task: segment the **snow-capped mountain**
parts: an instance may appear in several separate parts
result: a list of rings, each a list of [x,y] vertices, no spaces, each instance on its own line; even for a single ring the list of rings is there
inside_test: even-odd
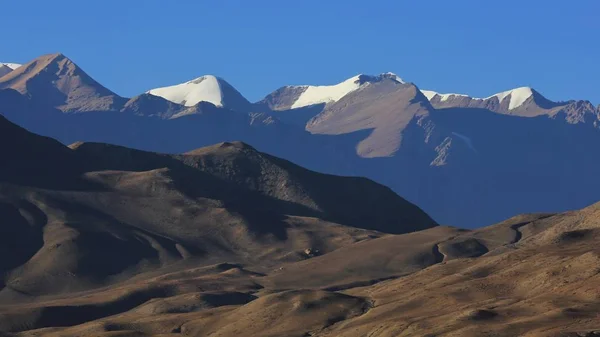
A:
[[[201,102],[206,102],[211,103],[218,107],[225,107],[234,110],[247,111],[251,104],[232,86],[223,79],[212,75],[205,75],[184,83],[170,86],[152,89],[146,92],[149,94],[161,97],[169,101],[186,106],[194,106]]]
[[[302,108],[314,105],[330,104],[338,101],[347,95],[366,85],[383,81],[390,81],[397,84],[402,84],[405,82],[394,73],[384,73],[375,76],[360,74],[350,78],[340,83],[333,85],[314,86],[310,85],[290,86],[283,87],[268,95],[258,103],[271,109],[277,111]]]
[[[537,91],[529,87],[522,87],[495,94],[485,98],[476,98],[463,94],[457,94],[453,93],[445,94],[441,94],[434,91],[420,90],[429,100],[432,105],[437,109],[457,108],[484,109],[498,113],[523,117],[533,117],[546,115],[553,118],[557,116],[563,115],[565,120],[573,124],[591,121],[597,125],[597,122],[600,117],[600,112],[588,101],[578,101],[554,102],[546,98]]]
[[[485,98],[476,98],[463,94],[453,94],[455,93],[442,94],[432,91],[426,90],[422,90],[422,93],[431,101],[437,98],[440,102],[444,102],[458,98],[462,99],[467,98],[476,101],[483,101],[496,99],[500,105],[508,98],[508,110],[513,110],[523,105],[528,99],[534,95],[534,90],[529,87],[521,87],[495,94]]]

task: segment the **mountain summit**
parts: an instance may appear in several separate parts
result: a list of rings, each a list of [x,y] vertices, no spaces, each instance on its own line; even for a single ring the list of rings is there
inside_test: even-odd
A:
[[[125,100],[101,85],[93,79],[62,53],[44,55],[20,67],[0,78],[0,89],[13,89],[35,100],[43,106],[59,108],[62,112],[79,112],[111,110],[123,104]]]
[[[522,105],[536,93],[531,87],[522,87],[506,91],[484,98],[474,98],[467,95],[450,93],[446,94],[442,94],[432,91],[426,90],[422,90],[423,94],[431,101],[435,101],[440,103],[459,99],[470,100],[478,102],[495,100],[501,106],[506,98],[508,106],[506,108],[509,110],[514,110]]]
[[[152,95],[161,97],[171,102],[187,106],[194,106],[201,102],[206,102],[211,103],[218,107],[225,107],[233,110],[242,111],[247,111],[251,104],[231,85],[222,78],[211,75],[205,75],[184,83],[171,86],[152,89],[146,92]]]
[[[432,105],[437,109],[457,108],[484,109],[497,113],[516,116],[525,117],[547,116],[554,117],[562,115],[566,121],[572,124],[583,123],[587,121],[596,122],[600,119],[600,112],[588,101],[580,101],[554,102],[548,99],[534,89],[529,87],[521,87],[499,93],[493,95],[485,98],[474,98],[467,95],[450,93],[448,94],[441,94],[434,91],[426,90],[421,90],[423,94],[427,97]]]
[[[389,72],[373,76],[361,74],[355,76],[335,85],[313,86],[309,85],[291,86],[286,86],[281,88],[266,96],[263,100],[257,103],[277,111],[301,108],[315,105],[335,103],[347,95],[366,85],[384,81],[399,84],[405,83],[400,77],[393,73]]]

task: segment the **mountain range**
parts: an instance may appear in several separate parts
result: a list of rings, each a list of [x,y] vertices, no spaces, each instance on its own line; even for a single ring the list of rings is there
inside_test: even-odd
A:
[[[523,212],[560,211],[584,207],[597,201],[600,184],[595,177],[600,165],[600,159],[592,155],[600,141],[600,107],[595,107],[588,101],[551,102],[533,88],[518,88],[484,98],[476,98],[460,94],[443,94],[424,90],[392,73],[376,75],[357,75],[332,86],[283,86],[258,102],[251,103],[221,77],[205,75],[184,83],[150,90],[132,98],[121,97],[98,83],[63,54],[43,55],[22,66],[3,66],[5,74],[0,77],[0,112],[10,120],[36,133],[55,138],[66,145],[78,141],[111,143],[147,151],[179,153],[220,142],[241,140],[264,152],[287,159],[311,169],[330,174],[367,177],[390,187],[396,192],[420,206],[439,223],[473,227],[487,225]]]

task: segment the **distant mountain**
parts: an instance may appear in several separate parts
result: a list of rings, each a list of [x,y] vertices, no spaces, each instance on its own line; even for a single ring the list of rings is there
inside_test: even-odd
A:
[[[162,119],[173,119],[191,115],[205,115],[211,113],[220,113],[224,115],[235,115],[236,117],[249,116],[256,116],[260,114],[251,113],[246,110],[237,111],[221,106],[217,106],[209,101],[200,101],[194,105],[188,106],[172,102],[161,97],[146,93],[135,97],[126,102],[120,111],[126,113],[133,114],[137,116],[150,117],[154,117]]]
[[[170,102],[160,97],[146,94],[132,98],[120,107],[98,113],[82,114],[65,114],[60,110],[40,105],[37,99],[23,95],[12,89],[0,90],[0,113],[15,122],[39,134],[52,136],[65,144],[69,144],[81,140],[117,144],[143,150],[149,150],[170,153],[182,153],[195,148],[220,142],[241,139],[268,153],[285,157],[296,162],[302,162],[311,169],[334,173],[333,164],[336,158],[342,158],[352,155],[353,150],[344,150],[338,142],[332,142],[324,137],[315,137],[303,129],[283,123],[269,113],[255,112],[241,112],[219,107],[207,102],[201,102],[194,106],[188,107]]]
[[[266,106],[275,111],[294,109],[301,108],[313,105],[328,104],[336,102],[350,93],[370,83],[375,83],[383,81],[391,81],[395,83],[405,83],[402,79],[395,74],[391,73],[385,73],[375,76],[365,75],[361,74],[350,78],[338,84],[325,86],[313,86],[309,85],[295,86],[285,86],[266,96],[264,99],[257,103]]]
[[[311,133],[333,135],[348,134],[363,131],[369,132],[356,146],[356,151],[359,156],[368,158],[393,156],[401,147],[403,131],[412,120],[428,115],[432,107],[414,84],[402,84],[398,82],[385,80],[369,83],[349,93],[337,101],[327,105],[322,112],[310,120],[305,128]]]
[[[596,144],[600,142],[598,110],[587,101],[551,102],[532,88],[519,88],[481,99],[455,94],[441,94],[419,89],[412,84],[384,80],[355,88],[336,100],[307,107],[291,108],[297,97],[303,87],[283,87],[258,104],[270,104],[279,119],[305,128],[314,135],[326,135],[338,140],[366,161],[346,159],[346,173],[365,175],[394,188],[445,223],[477,225],[491,222],[487,218],[494,214],[505,214],[494,218],[494,222],[518,212],[562,210],[585,206],[599,197],[592,187],[580,180],[591,175],[590,167],[600,168],[600,161],[585,154],[590,148],[581,152],[572,150],[579,144]],[[582,170],[587,171],[571,185],[561,182],[563,174]],[[562,193],[578,196],[567,201],[547,189],[559,182]],[[482,199],[481,186],[488,186],[495,191]],[[522,191],[520,195],[512,195],[516,189]]]
[[[175,153],[185,152],[198,147],[225,141],[242,139],[272,154],[294,153],[287,158],[303,162],[313,169],[323,169],[329,165],[329,161],[323,162],[317,153],[331,152],[330,147],[304,130],[284,124],[266,112],[253,112],[248,108],[237,110],[203,101],[191,106],[174,103],[161,97],[146,93],[130,99],[119,97],[100,85],[62,54],[42,56],[0,80],[0,104],[0,113],[15,122],[43,135],[50,135],[66,144],[81,140],[112,143],[141,149]],[[89,111],[102,112],[101,114],[76,114]],[[221,88],[227,88],[226,84],[220,82]],[[233,89],[223,92],[238,92]]]
[[[242,111],[247,112],[251,105],[234,87],[221,78],[209,74],[181,84],[149,90],[147,93],[164,98],[169,101],[186,106],[193,106],[201,102],[207,102],[213,104],[218,107],[223,107],[238,111]]]
[[[42,56],[20,67],[0,78],[0,89],[13,89],[35,100],[38,105],[45,107],[53,107],[65,112],[80,112],[112,110],[124,104],[126,100],[107,89],[94,80],[70,60],[61,54],[52,54]]]
[[[553,118],[560,116],[570,123],[576,124],[588,121],[594,122],[600,119],[600,115],[597,109],[588,101],[552,102],[533,89],[528,87],[522,87],[496,94],[486,98],[475,98],[462,94],[440,94],[436,92],[427,90],[421,90],[436,109],[453,108],[473,108],[486,109],[497,113],[525,117],[548,116]]]
[[[371,84],[383,82],[398,84],[403,84],[404,82],[400,77],[393,73],[384,73],[375,76],[360,74],[334,85],[316,86],[307,85],[295,86],[286,86],[276,90],[254,105],[260,109],[283,113],[276,115],[282,120],[289,123],[299,125],[305,124],[313,117],[320,113],[328,105],[333,104],[353,92]]]

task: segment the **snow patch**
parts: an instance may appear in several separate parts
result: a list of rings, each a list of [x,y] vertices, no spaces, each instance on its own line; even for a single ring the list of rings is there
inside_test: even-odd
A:
[[[208,102],[213,104],[218,107],[223,107],[223,96],[220,83],[220,79],[211,75],[206,75],[184,83],[172,86],[158,88],[147,91],[147,93],[158,96],[175,103],[187,106],[194,106],[200,102]]]
[[[380,74],[380,77],[392,79],[401,84],[407,83],[405,81],[396,74],[391,72],[387,72],[385,73]]]
[[[430,102],[436,95],[440,95],[437,92],[428,90],[421,90],[421,91],[424,95]]]
[[[529,87],[521,87],[496,94],[487,98],[488,99],[495,97],[498,98],[499,102],[503,102],[506,97],[510,96],[509,109],[510,111],[522,105],[528,99],[533,95],[533,90]]]
[[[427,100],[432,100],[436,95],[440,97],[440,101],[443,102],[453,97],[469,97],[468,95],[453,93],[441,94],[437,92],[433,91],[425,90],[421,90],[421,92],[429,99]],[[476,98],[471,98],[474,99]]]
[[[13,70],[17,69],[18,68],[22,65],[21,64],[13,63],[0,63],[1,64],[6,66],[12,69]]]
[[[298,108],[318,104],[334,102],[339,100],[348,94],[356,90],[360,87],[359,74],[339,84],[327,86],[307,86],[305,90],[292,105],[292,108]]]

